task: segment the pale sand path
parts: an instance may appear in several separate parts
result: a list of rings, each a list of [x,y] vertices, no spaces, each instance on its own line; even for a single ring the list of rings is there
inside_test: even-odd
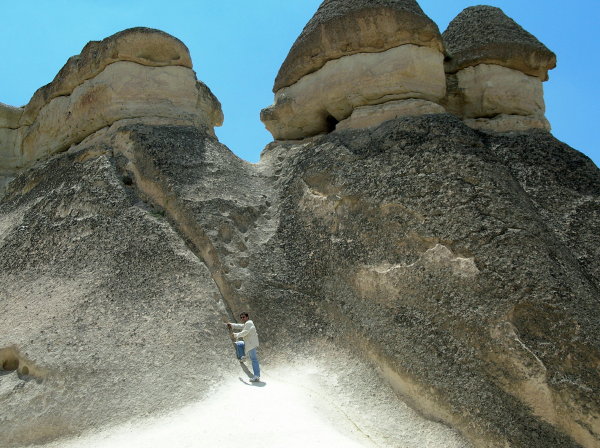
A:
[[[249,384],[245,372],[240,369],[240,376],[231,378],[204,400],[167,415],[126,424],[66,441],[52,443],[46,448],[210,448],[214,447],[275,448],[340,447],[462,448],[471,446],[454,431],[440,424],[426,420],[400,401],[391,392],[366,366],[359,364],[348,367],[347,361],[329,357],[309,360],[305,359],[292,365],[264,366],[262,374],[263,383]]]

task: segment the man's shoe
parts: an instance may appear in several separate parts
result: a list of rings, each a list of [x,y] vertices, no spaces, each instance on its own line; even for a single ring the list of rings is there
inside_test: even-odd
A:
[[[256,376],[255,376],[249,380],[251,381],[249,382],[259,382],[260,380],[260,378]]]
[[[240,358],[239,359],[240,362],[244,362],[246,360],[246,356],[243,356]]]

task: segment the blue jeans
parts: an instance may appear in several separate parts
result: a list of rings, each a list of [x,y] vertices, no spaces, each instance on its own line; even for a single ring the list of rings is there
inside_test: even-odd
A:
[[[257,354],[256,348],[248,351],[248,355],[252,363],[253,372],[255,377],[260,377],[260,369]],[[236,348],[236,352],[238,359],[245,355],[245,343],[242,341],[236,341],[235,344]]]

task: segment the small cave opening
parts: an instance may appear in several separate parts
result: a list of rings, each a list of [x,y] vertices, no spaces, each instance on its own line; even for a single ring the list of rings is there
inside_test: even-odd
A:
[[[4,349],[0,351],[0,366],[1,370],[10,372],[18,370],[20,362],[19,357],[15,350],[11,349]]]
[[[326,124],[327,130],[328,133],[334,131],[336,127],[339,122],[336,118],[331,115],[328,115],[325,120],[326,120]]]
[[[0,348],[0,372],[17,372],[21,378],[24,376],[29,376],[41,379],[46,375],[45,370],[38,368],[30,361],[20,354],[17,348],[13,347],[6,347],[4,348]]]

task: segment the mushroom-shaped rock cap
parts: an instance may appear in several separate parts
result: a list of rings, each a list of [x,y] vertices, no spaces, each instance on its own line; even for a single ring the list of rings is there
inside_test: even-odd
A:
[[[499,8],[481,5],[467,8],[460,13],[449,25],[443,36],[449,59],[446,63],[446,71],[450,74],[467,67],[485,63],[495,64],[518,70],[526,74],[539,77],[543,81],[548,80],[548,71],[556,66],[556,55],[534,36],[525,30]]]
[[[80,54],[71,57],[58,73],[52,82],[37,90],[27,106],[25,115],[28,123],[32,121],[40,108],[56,97],[70,94],[74,88],[86,80],[95,76],[111,64],[118,61],[128,61],[148,66],[181,66],[192,68],[192,63],[188,48],[178,39],[160,30],[142,27],[137,27],[124,30],[114,34],[100,41],[92,41],[85,45]]]
[[[294,43],[276,78],[273,91],[292,85],[304,76],[321,68],[327,61],[362,52],[381,52],[405,44],[412,44],[436,48],[443,52],[443,45],[440,32],[436,24],[425,15],[415,0],[325,0]]]

